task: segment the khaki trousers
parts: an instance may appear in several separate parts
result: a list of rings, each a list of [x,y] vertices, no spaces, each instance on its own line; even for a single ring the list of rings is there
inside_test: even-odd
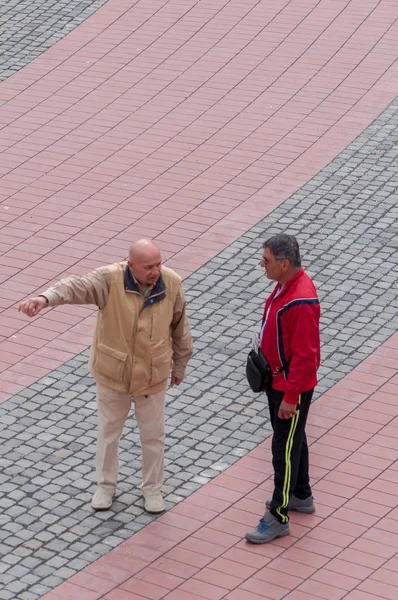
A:
[[[115,391],[97,382],[98,430],[96,464],[98,486],[111,491],[115,491],[117,482],[119,462],[118,455],[120,437],[131,407],[132,399],[130,395]],[[144,495],[151,495],[159,493],[163,484],[164,470],[165,413],[165,391],[155,394],[138,396],[134,398],[135,414],[139,429],[142,454],[142,488]]]

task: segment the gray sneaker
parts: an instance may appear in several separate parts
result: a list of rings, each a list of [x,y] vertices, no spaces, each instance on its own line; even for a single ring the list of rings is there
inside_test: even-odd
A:
[[[289,523],[284,524],[280,523],[270,512],[266,512],[263,518],[261,518],[256,528],[246,533],[246,540],[254,544],[262,544],[271,542],[275,539],[289,535]]]
[[[303,500],[296,497],[292,495],[288,504],[288,511],[294,511],[307,514],[311,514],[315,512],[314,498],[311,496]],[[266,506],[268,510],[270,510],[271,504],[271,499],[266,500]]]

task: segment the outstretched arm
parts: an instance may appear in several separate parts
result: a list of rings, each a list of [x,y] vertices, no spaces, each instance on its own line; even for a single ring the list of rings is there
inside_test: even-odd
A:
[[[31,317],[36,316],[41,310],[47,306],[56,306],[64,304],[95,304],[101,309],[105,307],[109,296],[110,280],[110,275],[107,267],[102,267],[86,275],[82,276],[74,276],[63,279],[39,296],[27,299],[20,303],[18,310]]]

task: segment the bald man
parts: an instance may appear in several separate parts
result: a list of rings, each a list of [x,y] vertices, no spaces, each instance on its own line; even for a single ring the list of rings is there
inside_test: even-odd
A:
[[[97,384],[98,430],[96,465],[98,487],[92,499],[92,507],[96,510],[108,510],[116,494],[119,440],[133,400],[139,429],[142,453],[142,489],[146,511],[150,513],[163,513],[165,506],[161,491],[164,470],[165,408],[165,393],[168,378],[171,372],[171,385],[179,385],[185,377],[187,364],[192,354],[192,340],[186,314],[186,305],[180,277],[172,270],[162,266],[160,251],[151,240],[142,239],[131,245],[128,260],[100,268],[84,276],[64,279],[37,297],[28,299],[20,304],[19,310],[32,318],[45,307],[66,304],[93,304],[99,307],[90,360],[90,370]]]

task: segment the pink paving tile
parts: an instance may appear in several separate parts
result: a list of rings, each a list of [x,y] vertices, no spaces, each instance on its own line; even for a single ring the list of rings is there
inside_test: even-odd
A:
[[[265,589],[269,586],[274,586],[277,588],[284,588],[285,590],[289,590],[293,589],[302,583],[304,577],[292,575],[290,571],[285,573],[283,571],[273,570],[272,565],[269,567],[267,566],[257,573],[252,579],[255,580],[260,580],[259,585]]]
[[[193,579],[202,582],[222,587],[228,590],[232,590],[242,583],[244,578],[242,578],[229,574],[221,572],[208,567],[202,569],[195,575]]]
[[[373,540],[371,535],[373,530],[370,530],[366,533],[370,534],[368,535],[364,534],[364,537],[354,541],[349,548],[351,550],[358,550],[381,558],[388,559],[393,557],[396,552],[396,548],[387,544],[378,542]]]
[[[183,593],[193,593],[199,596],[208,600],[219,600],[225,596],[229,591],[225,588],[221,587],[217,585],[213,585],[203,581],[198,582],[192,579],[183,583],[177,590]]]
[[[385,563],[384,567],[380,568],[371,575],[369,578],[378,582],[382,582],[394,587],[397,588],[398,584],[398,574],[389,568],[392,562],[398,560],[395,558]]]
[[[313,595],[308,593],[309,592],[303,592],[298,590],[294,590],[284,597],[288,600],[314,600],[319,597]]]
[[[330,544],[332,549],[336,547],[344,548],[350,545],[355,539],[355,537],[351,535],[346,535],[345,533],[341,533],[332,529],[325,529],[322,525],[314,528],[307,533],[307,539],[313,541],[315,540],[326,543],[329,547]]]
[[[398,547],[398,533],[387,529],[384,526],[384,529],[380,527],[380,522],[378,522],[376,527],[373,527],[363,534],[363,540],[371,540],[384,546],[396,548]]]
[[[250,512],[233,507],[232,507],[223,512],[223,520],[232,521],[232,522],[248,526],[252,525],[253,520],[257,520],[258,512],[263,513],[263,507],[258,507],[258,510],[251,513]],[[214,519],[215,523],[218,523],[217,519]],[[208,525],[212,528],[212,522]]]
[[[356,475],[366,479],[369,481],[376,478],[382,472],[381,469],[373,468],[367,465],[360,465],[350,461],[350,458],[336,466],[336,472],[339,473],[339,472],[351,475]]]
[[[136,558],[132,558],[121,554],[117,552],[110,552],[100,559],[101,567],[104,565],[110,569],[116,568],[117,569],[122,569],[128,572],[130,576],[136,573],[147,566],[148,563],[143,560]]]
[[[262,568],[269,563],[272,558],[258,553],[250,552],[251,548],[246,543],[244,549],[237,546],[227,551],[223,554],[223,558],[227,560],[233,561],[241,564],[258,569]]]
[[[207,495],[211,498],[215,498],[223,500],[230,502],[235,502],[241,498],[244,494],[240,492],[236,492],[236,491],[224,488],[213,483],[209,483],[204,486],[201,490],[201,494]]]
[[[135,594],[128,591],[118,588],[114,590],[113,590],[101,598],[105,600],[143,600],[144,597],[140,595]]]
[[[114,588],[116,585],[121,583],[127,579],[131,576],[130,572],[125,570],[109,564],[105,564],[101,558],[87,567],[84,572],[78,574],[88,575],[94,579],[108,580]],[[80,583],[81,587],[86,587]]]
[[[211,568],[224,574],[232,575],[238,577],[242,579],[246,579],[252,576],[257,570],[255,567],[232,560],[228,560],[225,556],[214,559],[211,564]]]
[[[69,582],[66,582],[55,588],[54,593],[61,598],[65,600],[73,600],[76,598],[81,598],[81,600],[98,600],[103,595],[103,591],[93,591],[79,586]]]
[[[229,597],[234,597],[233,593],[238,600],[243,589],[244,590],[252,595],[253,595],[253,600],[255,599],[266,598],[274,600],[278,600],[284,597],[287,592],[286,588],[281,587],[268,582],[264,586],[264,582],[257,579],[254,577],[247,580],[240,585],[238,589],[233,592]]]
[[[327,541],[319,540],[309,536],[309,533],[308,535],[298,540],[295,544],[295,548],[299,549],[305,552],[309,551],[317,554],[322,557],[333,558],[338,555],[341,551],[341,547],[333,544],[328,538]]]
[[[323,583],[312,579],[313,580],[308,580],[303,583],[296,589],[304,594],[310,594],[316,597],[323,598],[326,600],[339,600],[345,596],[346,592],[342,589],[333,585]]]
[[[330,453],[333,455],[337,454],[337,450],[338,451],[344,450],[351,453],[361,447],[361,442],[359,441],[348,438],[341,437],[334,435],[332,431],[325,434],[322,438],[322,444],[334,449],[336,450],[330,450]]]
[[[339,574],[361,580],[368,578],[372,574],[376,567],[375,568],[371,568],[355,563],[346,560],[342,558],[335,558],[326,565],[325,569],[334,573]]]
[[[377,522],[377,529],[384,531],[390,532],[396,534],[398,533],[398,523],[396,518],[398,510],[396,509],[388,514],[388,516],[382,519]]]
[[[304,553],[301,548],[298,547],[297,542],[294,546],[288,549],[281,555],[280,559],[276,560],[285,559],[290,561],[294,561],[303,565],[315,568],[320,568],[328,562],[327,557],[314,552],[309,551],[307,547]]]
[[[314,581],[319,582],[327,586],[331,586],[339,588],[347,592],[357,587],[361,580],[356,578],[341,574],[340,572],[337,577],[335,572],[327,570],[327,566],[326,568],[321,569],[312,575],[312,576],[308,581]]]
[[[339,424],[333,428],[333,435],[342,438],[346,438],[360,442],[365,442],[369,440],[372,436],[372,432],[367,432],[353,427],[349,427],[345,422],[343,424]]]
[[[197,552],[192,551],[184,549],[184,550],[179,547],[171,549],[166,555],[165,553],[165,558],[180,562],[196,568],[203,568],[211,562],[211,558]]]
[[[210,498],[209,496],[201,494],[199,489],[198,491],[194,493],[185,500],[185,504],[192,504],[198,507],[207,509],[218,512],[221,512],[230,506],[230,502],[223,500],[215,498]]]
[[[351,525],[358,525],[366,527],[370,527],[376,523],[380,517],[371,515],[364,512],[357,511],[356,509],[352,509],[344,507],[342,507],[333,514],[338,519]]]
[[[108,592],[117,586],[116,582],[93,575],[83,571],[83,572],[78,573],[69,579],[69,583],[70,583],[95,592],[99,592],[103,594]]]
[[[180,514],[178,505],[158,519],[159,523],[180,529],[192,533],[199,529],[206,520],[211,520],[217,513],[210,514],[210,512],[204,520],[204,511],[199,511],[192,507],[188,507],[185,511],[189,515]],[[199,519],[192,518],[192,514],[198,515],[199,514],[203,516]]]
[[[252,499],[247,496],[234,504],[234,509],[247,512],[251,515],[257,515],[263,511],[264,507],[264,495],[262,491],[259,493],[260,499]]]
[[[145,529],[140,531],[134,536],[133,540],[134,544],[144,548],[148,548],[157,551],[161,553],[165,553],[176,545],[177,541],[164,538],[153,534]]]
[[[368,478],[361,477],[358,472],[356,475],[352,473],[347,474],[343,472],[339,472],[337,469],[325,475],[323,480],[325,481],[343,485],[346,485],[360,490],[370,483]]]
[[[330,445],[324,444],[322,440],[312,443],[312,454],[322,456],[328,458],[331,456],[334,460],[341,461],[347,459],[351,455],[352,451],[336,446],[331,447]]]
[[[385,562],[386,558],[377,556],[374,554],[370,554],[366,552],[352,548],[351,547],[344,550],[339,556],[340,559],[353,564],[358,565],[372,569],[375,569],[379,567]]]
[[[241,540],[243,536],[234,535],[217,530],[212,529],[206,526],[205,526],[194,534],[192,537],[213,543],[229,548],[233,546]]]
[[[301,564],[297,562],[284,557],[278,557],[270,563],[266,568],[270,568],[283,573],[288,572],[292,576],[296,576],[305,579],[309,578],[317,569],[317,567],[312,567],[307,565]]]
[[[350,517],[352,511],[356,511],[360,513],[363,513],[363,517],[358,516],[358,519],[363,518],[365,523],[369,525],[369,524],[374,522],[374,519],[369,518],[367,521],[365,515],[374,516],[372,517],[379,518],[385,515],[389,512],[390,508],[386,506],[381,505],[372,501],[372,497],[367,499],[363,499],[356,497],[346,503],[344,509],[346,511],[348,511],[348,517]],[[341,515],[336,513],[336,517]]]
[[[217,544],[217,540],[216,536],[213,543],[193,537],[189,537],[181,542],[178,547],[183,550],[187,550],[195,552],[202,554],[207,557],[214,559],[216,558],[225,552],[225,547]]]
[[[346,600],[378,600],[380,599],[380,595],[376,595],[368,593],[363,590],[362,590],[357,589],[352,591],[346,596]]]
[[[121,590],[130,592],[135,595],[150,599],[151,600],[159,600],[165,596],[168,592],[168,588],[133,577],[124,582],[119,586],[118,591]]]
[[[171,559],[167,557],[163,556],[158,560],[150,565],[155,569],[161,572],[172,575],[187,579],[192,576],[199,571],[200,567],[194,567],[188,564],[182,563],[176,560]]]
[[[353,497],[357,492],[357,488],[350,486],[345,484],[345,485],[324,479],[314,484],[313,489],[315,495],[317,494],[318,490],[327,494],[334,495],[344,499],[348,499]]]
[[[347,519],[342,518],[341,513],[344,515],[343,511],[347,509],[344,508],[337,511],[332,515],[326,519],[320,524],[319,529],[324,529],[330,531],[341,533],[355,538],[360,536],[366,531],[368,526],[360,523],[357,523],[349,519],[352,511],[347,511]]]
[[[351,462],[355,465],[363,465],[382,471],[388,468],[392,463],[390,459],[374,456],[367,454],[361,453],[360,451],[351,455],[347,458],[347,462]]]
[[[219,532],[231,534],[240,538],[244,537],[245,533],[246,533],[251,522],[247,524],[243,524],[232,520],[224,518],[220,516],[215,519],[208,524],[208,528],[212,529],[216,532],[215,535],[218,535],[218,531]]]
[[[184,578],[175,576],[169,573],[165,573],[157,570],[151,567],[148,567],[139,572],[136,576],[137,579],[145,581],[151,584],[154,584],[167,589],[172,590],[180,586],[184,582]]]
[[[200,596],[196,594],[182,590],[176,589],[171,592],[166,596],[167,600],[203,600],[203,596]],[[138,600],[138,596],[137,599]]]
[[[179,542],[184,539],[189,535],[186,531],[167,524],[167,525],[158,521],[154,521],[147,526],[146,531],[152,534],[175,542]],[[143,550],[141,546],[136,548],[138,553]],[[149,548],[145,550],[150,550]],[[131,551],[131,545],[130,548]]]
[[[383,514],[383,511],[385,511],[386,507],[391,508],[395,508],[398,503],[396,497],[390,494],[384,492],[380,492],[380,486],[374,485],[374,482],[370,482],[367,487],[363,489],[358,492],[355,500],[364,501],[368,503],[368,505],[372,503],[375,504],[378,510],[378,514]],[[366,512],[371,512],[367,510]]]
[[[217,478],[217,483],[220,487],[224,487],[228,489],[240,492],[247,493],[256,487],[257,483],[248,481],[244,479],[237,478],[236,475],[237,472],[230,474],[230,469],[225,473],[224,473]],[[263,462],[262,466],[265,472],[266,468]]]

